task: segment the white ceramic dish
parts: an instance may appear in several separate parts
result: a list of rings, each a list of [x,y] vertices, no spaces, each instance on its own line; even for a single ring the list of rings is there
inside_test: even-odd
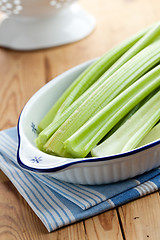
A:
[[[37,174],[42,174],[49,175],[57,179],[73,183],[82,184],[104,184],[118,181],[130,178],[150,170],[160,165],[160,140],[142,147],[126,153],[100,158],[91,158],[75,159],[56,157],[42,152],[36,148],[34,141],[36,137],[36,127],[40,120],[46,113],[62,93],[86,67],[90,65],[92,61],[89,61],[71,69],[51,81],[39,90],[28,102],[23,109],[18,122],[18,137],[19,141],[17,155],[18,162],[21,167],[29,171],[31,171]]]
[[[61,45],[66,44],[77,41],[87,36],[92,32],[95,27],[95,18],[91,14],[87,12],[79,5],[77,0],[0,0],[0,11],[2,11],[6,17],[0,24],[0,46],[11,48],[17,50],[31,50],[52,47]]]

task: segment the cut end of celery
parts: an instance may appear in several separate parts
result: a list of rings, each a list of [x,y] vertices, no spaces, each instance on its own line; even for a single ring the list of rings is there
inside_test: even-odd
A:
[[[65,141],[64,144],[64,151],[65,155],[68,155],[72,157],[73,158],[82,158],[86,156],[87,155],[83,153],[85,152],[81,152],[80,149],[76,149],[76,145],[74,144],[70,144],[69,139]]]
[[[39,140],[39,138],[36,138],[35,141],[35,143],[38,149],[44,152],[45,152],[43,145]]]

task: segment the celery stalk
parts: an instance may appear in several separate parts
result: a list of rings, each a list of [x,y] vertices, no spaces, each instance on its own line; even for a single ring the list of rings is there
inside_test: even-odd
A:
[[[133,116],[133,114],[135,114],[140,108],[141,107],[152,97],[153,97],[153,94],[154,96],[156,92],[157,94],[157,89],[154,91],[153,91],[145,98],[140,102],[132,109],[131,110],[128,114],[123,117],[111,130],[105,135],[103,139],[102,138],[98,144],[102,143],[103,142],[108,138],[123,125],[127,120]]]
[[[139,52],[150,44],[158,39],[159,39],[160,33],[160,23],[157,23],[154,27],[149,30],[144,36],[131,47],[130,47],[128,51],[127,51],[111,66],[100,78],[94,85],[94,91],[97,87],[97,86],[103,83],[105,79],[109,77],[125,63],[129,60]]]
[[[39,137],[40,138],[36,140],[37,145],[37,147],[39,142],[42,146],[57,129],[73,112],[75,110],[91,95],[93,91],[94,91],[109,77],[125,63],[135,55],[146,46],[156,39],[157,36],[160,35],[160,23],[158,23],[150,29],[141,39],[137,42],[125,53],[104,73],[98,80],[75,101],[59,116],[59,115],[55,117],[53,121],[42,131]]]
[[[142,140],[137,146],[138,147],[140,147],[148,144],[157,140],[160,140],[160,122],[154,126],[151,130]]]
[[[117,122],[121,119],[138,103],[154,90],[160,86],[160,65],[159,65],[150,71],[134,83],[127,89],[119,95],[111,102],[107,105],[99,112],[95,115],[80,128],[70,137],[64,142],[65,147],[65,151],[74,157],[85,157],[91,150],[106,134],[110,129],[114,127]]]
[[[53,120],[56,115],[58,116],[75,100],[90,86],[112,65],[117,59],[142,37],[151,29],[158,25],[156,24],[154,25],[149,27],[143,30],[126,40],[116,46],[109,51],[104,55],[85,70],[63,94],[59,99],[57,102],[45,116],[41,121],[38,126],[38,129],[41,131],[49,125]]]
[[[56,115],[56,119],[64,110],[68,108],[67,107],[89,87],[104,73],[104,75],[101,80],[95,85],[98,86],[103,82],[104,82],[104,78],[105,79],[111,75],[120,67],[126,62],[133,57],[133,56],[155,40],[160,34],[160,23],[157,23],[138,41],[133,45],[130,44],[129,51],[125,52],[126,45],[122,50],[124,54],[122,55],[123,54],[118,51],[118,55],[117,52],[117,48],[116,51],[116,55],[114,55],[114,60],[113,58],[112,53],[110,58],[108,59],[108,52],[107,54],[107,58],[108,60],[106,60],[106,55],[104,56],[105,58],[105,62],[102,56],[102,58],[98,65],[98,69],[97,70],[97,65],[98,61],[96,64],[96,67],[92,68],[92,70],[88,69],[87,76],[85,74],[85,79],[83,79],[83,85],[82,82],[82,78],[80,86],[75,85],[77,86],[76,87],[72,92],[65,100],[59,109]],[[109,68],[109,75],[107,70],[107,76],[105,73],[107,68]],[[105,68],[102,69],[102,65],[104,65],[105,63]],[[123,56],[121,57],[119,55]],[[118,61],[115,60],[119,59],[118,60]],[[86,86],[87,83],[87,88]]]
[[[68,138],[84,124],[95,112],[101,109],[102,105],[107,104],[125,88],[134,82],[146,72],[153,67],[156,63],[160,61],[160,41],[152,44],[147,47],[140,52],[126,63],[112,75],[102,84],[82,103],[70,116],[59,128],[51,137],[44,146],[47,152],[48,148],[49,150],[54,152],[59,155],[63,155],[63,142]]]
[[[141,141],[150,131],[160,118],[160,90],[149,100],[130,118],[114,133],[102,143],[92,149],[91,152],[92,156],[97,157],[108,156],[110,155],[125,152],[134,149]]]

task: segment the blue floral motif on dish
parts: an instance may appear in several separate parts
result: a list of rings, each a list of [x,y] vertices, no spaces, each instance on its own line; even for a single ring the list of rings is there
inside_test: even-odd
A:
[[[31,159],[32,163],[38,163],[42,161],[42,157],[36,157],[35,155],[35,157]]]

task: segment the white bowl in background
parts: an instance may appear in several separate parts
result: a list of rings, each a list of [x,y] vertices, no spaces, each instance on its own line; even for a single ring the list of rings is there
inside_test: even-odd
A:
[[[89,66],[94,60],[77,66],[71,69],[57,77],[48,83],[32,96],[23,109],[19,118],[18,125],[18,146],[17,157],[19,165],[23,168],[36,174],[42,174],[51,176],[54,178],[65,181],[78,184],[105,184],[119,181],[127,179],[143,173],[159,166],[160,164],[160,140],[154,142],[150,144],[125,153],[99,158],[95,157],[91,158],[63,158],[47,154],[39,150],[35,145],[34,141],[37,135],[36,127],[42,118],[65,90],[85,68]]]
[[[95,21],[94,17],[83,9],[77,2],[77,0],[0,0],[0,12],[3,12],[7,18],[4,17],[0,25],[0,46],[11,48],[17,50],[31,50],[52,47],[61,45],[77,41],[85,37],[91,33],[95,27]]]

